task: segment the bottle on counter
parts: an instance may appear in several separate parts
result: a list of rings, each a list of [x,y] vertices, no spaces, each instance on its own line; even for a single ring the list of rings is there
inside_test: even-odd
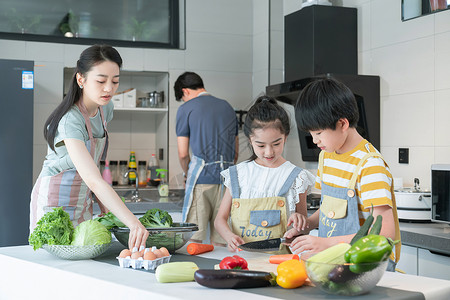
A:
[[[160,178],[158,176],[157,169],[159,169],[159,162],[155,154],[152,154],[152,155],[149,161],[147,169],[147,184],[150,186],[158,186],[160,182]]]
[[[112,178],[112,184],[113,186],[117,186],[118,184],[119,172],[118,165],[118,161],[114,160],[109,162],[109,169],[111,170]]]
[[[125,177],[125,175],[128,170],[128,162],[125,160],[120,160],[119,165],[119,172],[118,183],[120,186],[124,186],[128,184],[128,178]]]
[[[128,184],[131,185],[135,185],[136,183],[136,175],[137,167],[136,163],[135,152],[131,150],[130,155],[129,163],[128,167],[130,171],[129,170],[128,179]]]
[[[158,169],[156,170],[160,178],[160,182],[161,181],[158,187],[158,191],[160,196],[163,197],[167,197],[169,194],[169,187],[167,183],[166,182],[166,178],[168,170],[166,169]]]
[[[112,177],[111,170],[109,168],[109,162],[107,159],[105,162],[105,166],[103,171],[102,174],[103,179],[110,185],[112,185]]]
[[[139,187],[146,187],[147,183],[147,162],[145,161],[138,161],[138,178],[139,182],[138,183]]]

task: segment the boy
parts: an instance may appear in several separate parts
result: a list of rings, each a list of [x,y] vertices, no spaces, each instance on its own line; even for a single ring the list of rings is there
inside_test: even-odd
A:
[[[307,231],[319,227],[318,237],[307,235],[296,238],[291,244],[292,252],[301,252],[307,250],[318,252],[323,250],[340,242],[349,243],[369,214],[373,205],[373,216],[381,215],[383,217],[381,234],[394,240],[400,240],[400,234],[397,213],[393,189],[393,180],[389,168],[377,150],[357,132],[356,128],[359,117],[356,101],[352,92],[343,84],[331,78],[321,78],[307,85],[301,94],[295,106],[295,112],[297,124],[301,130],[309,131],[313,138],[313,142],[322,150],[319,157],[319,164],[315,187],[321,190],[321,207],[307,219],[307,224],[301,224],[296,230],[307,228]],[[400,243],[396,245],[395,259],[396,263],[400,255]],[[391,260],[387,270],[394,270],[396,264]]]

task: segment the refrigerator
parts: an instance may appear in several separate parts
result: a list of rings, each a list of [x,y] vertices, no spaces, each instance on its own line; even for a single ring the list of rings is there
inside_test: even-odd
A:
[[[30,197],[33,184],[33,105],[34,79],[34,61],[29,61],[0,59],[0,247],[22,245],[28,244],[29,226],[29,211]]]

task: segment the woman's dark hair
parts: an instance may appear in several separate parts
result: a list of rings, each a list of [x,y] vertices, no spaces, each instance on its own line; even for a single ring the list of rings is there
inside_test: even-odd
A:
[[[204,88],[204,84],[202,78],[197,74],[193,72],[186,72],[184,73],[178,77],[174,85],[174,89],[175,99],[180,102],[183,96],[183,92],[182,89],[184,88],[188,88],[194,90],[201,89],[199,88]]]
[[[288,114],[284,108],[280,106],[274,98],[267,96],[262,96],[257,99],[252,107],[248,111],[244,124],[244,134],[249,140],[255,129],[268,128],[268,127],[275,128],[279,129],[282,134],[288,136],[290,132],[290,120]],[[253,150],[253,147],[250,147],[252,151],[252,156],[248,159],[251,161],[256,159],[257,157]]]
[[[69,87],[69,89],[63,100],[51,114],[45,123],[44,130],[44,137],[52,150],[55,151],[54,144],[54,140],[59,123],[61,119],[77,101],[78,102],[82,94],[81,89],[77,83],[76,74],[79,73],[84,76],[95,66],[103,62],[108,61],[115,62],[121,69],[122,63],[122,58],[116,49],[108,45],[93,45],[82,52],[79,59]]]
[[[359,119],[359,114],[357,104],[354,95],[350,89],[342,83],[332,78],[320,78],[310,83],[304,88],[297,101],[295,107],[295,114],[297,125],[302,131],[320,130],[329,129],[335,130],[337,122],[341,119],[346,118],[349,122],[350,127],[356,127]]]

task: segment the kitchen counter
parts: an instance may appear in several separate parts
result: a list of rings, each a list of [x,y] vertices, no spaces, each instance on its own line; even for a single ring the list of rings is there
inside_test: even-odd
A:
[[[0,299],[7,299],[146,299],[190,299],[248,299],[339,299],[321,292],[318,288],[306,286],[296,289],[283,289],[279,287],[272,287],[240,290],[226,289],[222,290],[210,289],[199,285],[195,282],[174,283],[162,284],[158,283],[152,272],[120,268],[114,258],[123,247],[116,242],[106,253],[96,259],[76,261],[63,260],[53,256],[42,249],[33,252],[32,246],[0,247],[0,261],[2,277],[0,281]],[[413,295],[417,299],[447,299],[450,292],[450,281],[417,276],[386,272],[375,289],[365,295],[358,296],[357,299],[412,299]],[[213,252],[206,253],[200,256],[211,260],[211,268],[222,258],[231,254],[226,248],[216,247]],[[238,254],[247,259],[268,259],[269,254],[247,252],[243,251]],[[199,259],[188,255],[184,246],[171,259],[184,260]],[[112,259],[110,262],[102,258]]]
[[[402,244],[412,246],[429,250],[433,252],[450,256],[450,225],[442,223],[410,223],[400,222],[401,238]]]

